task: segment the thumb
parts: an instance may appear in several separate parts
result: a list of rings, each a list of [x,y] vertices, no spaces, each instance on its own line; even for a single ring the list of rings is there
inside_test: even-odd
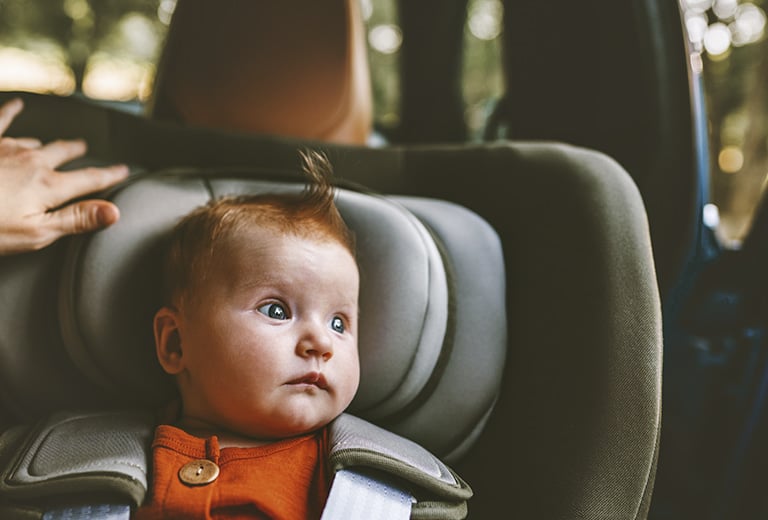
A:
[[[102,200],[88,200],[69,205],[48,214],[51,227],[60,237],[66,235],[84,233],[99,230],[114,224],[119,218],[119,210],[113,203]]]

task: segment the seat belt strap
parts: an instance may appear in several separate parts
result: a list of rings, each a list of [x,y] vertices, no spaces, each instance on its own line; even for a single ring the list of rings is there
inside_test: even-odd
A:
[[[371,520],[406,520],[410,518],[413,497],[408,493],[379,479],[373,478],[363,473],[344,469],[338,471],[335,475],[321,520],[347,520],[351,518],[365,518]]]
[[[349,470],[340,470],[335,475],[321,520],[347,520],[351,518],[365,518],[371,520],[406,520],[410,518],[413,498],[410,494],[380,480]],[[50,510],[43,514],[42,520],[130,520],[130,507],[125,505],[101,504],[75,507],[67,507]]]
[[[90,505],[70,507],[63,507],[47,511],[42,515],[42,520],[130,520],[131,509],[129,505],[103,504],[97,505]]]

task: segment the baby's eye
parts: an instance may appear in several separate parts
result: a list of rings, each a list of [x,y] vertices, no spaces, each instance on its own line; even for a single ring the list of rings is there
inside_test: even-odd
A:
[[[285,320],[289,318],[286,311],[282,304],[273,302],[260,306],[257,310],[264,315],[270,318],[278,320]]]
[[[335,316],[331,319],[330,326],[335,332],[342,333],[345,331],[345,327],[344,322],[339,316]]]

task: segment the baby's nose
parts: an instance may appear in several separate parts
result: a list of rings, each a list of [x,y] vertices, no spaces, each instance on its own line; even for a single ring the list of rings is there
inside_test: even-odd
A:
[[[333,343],[330,332],[326,326],[320,326],[314,325],[307,328],[298,343],[297,347],[299,355],[304,356],[318,356],[325,360],[331,359],[333,352]]]

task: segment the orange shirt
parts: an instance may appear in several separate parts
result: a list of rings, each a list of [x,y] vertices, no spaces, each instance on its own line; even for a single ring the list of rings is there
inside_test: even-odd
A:
[[[201,439],[169,425],[160,425],[156,430],[153,446],[153,462],[149,493],[144,505],[136,511],[134,518],[138,520],[187,518],[202,519],[274,519],[299,520],[320,518],[328,494],[327,447],[327,430],[262,446],[249,448],[219,448],[217,437]],[[179,473],[181,468],[195,459],[206,459],[218,465],[219,475],[210,484],[190,485],[183,482]]]

